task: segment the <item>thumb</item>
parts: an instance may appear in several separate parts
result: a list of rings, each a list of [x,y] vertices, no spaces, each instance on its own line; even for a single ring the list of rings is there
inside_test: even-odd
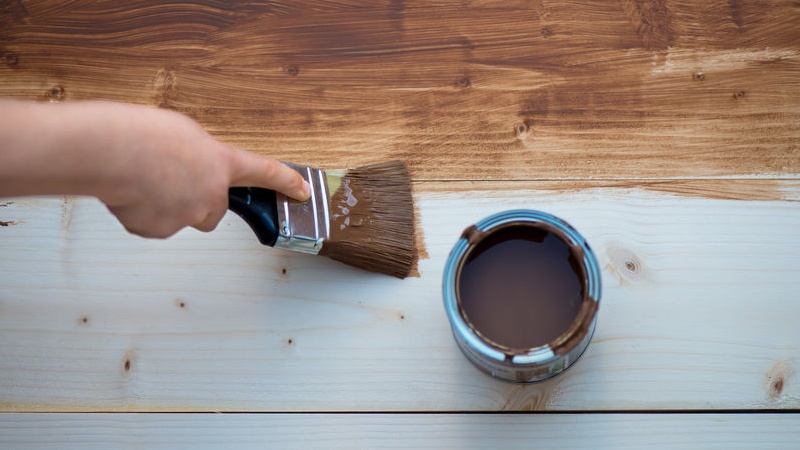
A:
[[[310,188],[308,184],[299,173],[275,159],[259,155],[243,150],[233,149],[233,158],[231,182],[231,186],[249,186],[260,187],[274,190],[298,200],[307,200],[310,195]]]

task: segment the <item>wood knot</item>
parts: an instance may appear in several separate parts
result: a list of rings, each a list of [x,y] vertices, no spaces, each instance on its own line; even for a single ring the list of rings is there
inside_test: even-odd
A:
[[[134,353],[133,349],[129,349],[124,353],[122,360],[122,365],[123,375],[129,375],[133,368]]]
[[[88,325],[90,322],[89,316],[84,315],[78,319],[78,324],[81,326],[88,326]]]
[[[19,60],[17,54],[14,52],[7,52],[5,53],[4,53],[2,58],[3,58],[4,63],[9,66],[15,66],[18,64]]]
[[[740,99],[744,98],[746,95],[745,91],[737,91],[737,92],[733,94],[733,98],[737,100]]]
[[[157,71],[150,82],[150,86],[152,89],[152,101],[160,107],[163,108],[170,108],[172,100],[177,95],[177,78],[174,72],[166,67]]]
[[[64,99],[65,95],[65,91],[63,87],[59,85],[57,85],[50,88],[45,94],[46,97],[52,101],[59,101]]]
[[[289,75],[292,76],[298,76],[300,72],[300,71],[299,67],[295,65],[289,65],[284,67],[284,72]]]
[[[782,393],[784,385],[784,379],[782,376],[778,376],[772,381],[771,386],[772,390],[771,395],[772,393],[774,397],[778,397]]]
[[[788,360],[784,359],[775,363],[765,375],[765,382],[767,395],[771,401],[779,401],[786,389],[788,380],[794,372]]]
[[[475,50],[476,46],[470,39],[466,37],[461,37],[463,38],[460,38],[458,43],[462,48],[470,50]]]
[[[184,300],[183,298],[177,297],[174,302],[176,307],[177,307],[184,310],[188,307],[186,300]]]
[[[694,72],[692,76],[693,80],[696,81],[704,81],[705,79],[705,74],[702,72]]]
[[[634,282],[642,280],[646,276],[645,269],[641,260],[637,255],[630,250],[623,247],[614,245],[608,248],[606,252],[611,270],[616,274],[621,281],[627,281]]]
[[[468,88],[472,86],[471,79],[467,76],[462,76],[456,80],[455,85],[458,88]]]
[[[519,122],[514,125],[514,133],[516,138],[520,140],[525,140],[531,137],[532,131],[531,122],[527,120]]]

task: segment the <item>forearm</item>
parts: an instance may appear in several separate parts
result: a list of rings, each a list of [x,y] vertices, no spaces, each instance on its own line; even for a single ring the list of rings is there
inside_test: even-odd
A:
[[[126,157],[120,150],[120,141],[125,139],[126,127],[119,119],[119,115],[108,110],[122,106],[97,102],[83,102],[71,104],[49,104],[0,99],[0,136],[4,136],[0,144],[0,196],[49,195],[92,195],[100,197],[112,197],[116,196]]]

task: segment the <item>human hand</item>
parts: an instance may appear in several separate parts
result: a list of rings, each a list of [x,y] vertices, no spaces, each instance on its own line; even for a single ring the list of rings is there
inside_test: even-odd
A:
[[[214,139],[197,123],[185,116],[171,111],[127,105],[109,104],[102,106],[127,118],[115,151],[119,153],[126,169],[120,172],[119,187],[98,195],[128,231],[142,236],[161,238],[170,236],[185,226],[190,226],[203,231],[212,231],[228,210],[228,188],[232,186],[256,186],[271,189],[301,200],[309,197],[309,186],[298,173],[276,160],[233,148]]]
[[[234,186],[256,186],[271,189],[301,200],[309,197],[309,187],[299,174],[276,160],[233,148],[214,139],[198,123],[179,113],[145,106],[101,101],[46,104],[0,99],[0,133],[5,139],[2,151],[3,163],[0,167],[0,196],[33,195],[93,195],[102,200],[128,231],[146,237],[165,238],[188,226],[204,231],[213,230],[226,212],[228,204],[228,188]]]

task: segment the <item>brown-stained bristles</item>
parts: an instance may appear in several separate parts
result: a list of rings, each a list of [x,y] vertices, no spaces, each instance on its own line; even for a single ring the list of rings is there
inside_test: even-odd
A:
[[[330,238],[324,242],[319,254],[352,266],[405,279],[416,264],[417,256],[415,245],[414,208],[408,171],[404,163],[396,160],[347,170],[338,186],[331,186],[332,192],[330,203]]]

